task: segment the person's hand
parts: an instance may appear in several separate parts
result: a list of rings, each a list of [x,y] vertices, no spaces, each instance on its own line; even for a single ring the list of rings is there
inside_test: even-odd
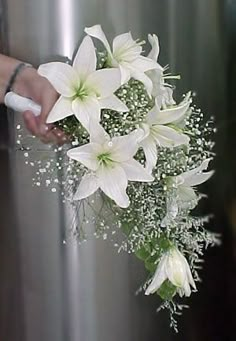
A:
[[[52,124],[46,124],[46,120],[48,115],[58,98],[58,94],[46,78],[42,77],[38,74],[36,69],[30,67],[26,67],[21,71],[17,77],[13,87],[13,91],[20,95],[25,97],[30,98],[37,103],[41,105],[42,109],[40,116],[35,117],[33,113],[29,111],[23,112],[24,121],[27,128],[32,134],[39,138],[42,142],[47,143],[52,142],[60,145],[68,141],[68,139],[64,133],[59,129]]]

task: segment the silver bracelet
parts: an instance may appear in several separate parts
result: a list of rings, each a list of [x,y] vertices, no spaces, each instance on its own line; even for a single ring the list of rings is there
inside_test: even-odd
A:
[[[10,78],[6,88],[5,95],[12,90],[12,88],[15,82],[16,78],[21,71],[22,70],[25,68],[30,67],[32,67],[32,65],[27,63],[22,62],[18,64],[14,70]]]

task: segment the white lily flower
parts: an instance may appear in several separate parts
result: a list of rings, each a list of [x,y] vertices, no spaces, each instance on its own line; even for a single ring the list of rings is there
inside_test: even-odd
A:
[[[176,197],[172,197],[167,199],[166,210],[166,214],[161,223],[161,226],[164,227],[171,223],[176,217],[179,213],[179,209],[186,209],[193,208],[197,200],[197,196],[193,187],[201,184],[206,181],[213,175],[214,171],[202,172],[207,169],[211,158],[204,160],[200,166],[193,169],[189,171],[183,173],[175,177],[171,177],[168,181],[168,187],[173,187],[176,191]]]
[[[145,57],[141,55],[142,51],[141,43],[137,43],[132,37],[131,33],[125,33],[117,36],[113,41],[113,48],[111,49],[110,45],[100,25],[96,25],[85,29],[85,32],[89,35],[98,39],[103,43],[108,53],[108,65],[112,67],[119,67],[121,74],[121,83],[124,84],[129,81],[130,78],[133,78],[143,83],[149,95],[152,93],[152,89],[153,87],[152,82],[148,76],[144,73],[150,70],[155,69],[159,67],[157,63],[150,58]]]
[[[147,74],[152,81],[153,85],[152,96],[156,99],[157,103],[160,108],[167,108],[167,107],[175,105],[175,102],[173,98],[173,90],[171,86],[165,82],[164,71],[166,70],[159,63],[157,68],[147,72]],[[149,34],[148,39],[152,47],[152,48],[148,56],[148,58],[150,58],[155,61],[157,61],[159,56],[159,52],[160,50],[158,37],[154,34],[153,35]],[[174,78],[176,77],[171,77]]]
[[[120,86],[120,73],[116,68],[110,69],[96,70],[96,66],[97,60],[94,46],[91,38],[86,36],[83,40],[76,55],[72,66],[61,62],[53,62],[41,65],[38,70],[39,74],[47,78],[61,96],[52,109],[47,119],[47,123],[51,123],[57,121],[74,114],[84,127],[88,130],[90,118],[99,123],[101,109],[106,108],[122,112],[128,111],[126,105],[113,94]]]
[[[68,157],[80,162],[88,168],[91,172],[88,174],[84,175],[75,194],[74,199],[76,200],[80,200],[89,196],[95,192],[99,188],[109,197],[115,201],[118,206],[125,208],[129,206],[129,199],[126,192],[128,181],[148,182],[153,181],[153,177],[149,174],[147,172],[142,165],[133,158],[137,151],[138,147],[135,134],[131,134],[124,136],[110,138],[101,125],[91,122],[90,131],[90,143],[77,148],[72,149],[67,152]]]
[[[177,292],[181,297],[185,295],[186,296],[190,296],[191,292],[191,285],[195,291],[196,289],[195,282],[194,282],[189,265],[186,259],[180,251],[176,247],[172,247],[166,252],[162,256],[152,280],[145,293],[147,295],[155,293],[167,279],[177,288]]]
[[[178,125],[174,126],[174,123],[184,117],[189,108],[191,102],[189,93],[180,104],[176,106],[167,109],[161,110],[160,109],[157,103],[153,109],[147,114],[146,123],[143,123],[141,126],[145,133],[143,139],[140,143],[144,151],[146,159],[146,168],[150,173],[155,166],[157,161],[157,147],[163,147],[172,148],[180,145],[189,143],[189,137],[183,133],[177,126]]]
[[[204,172],[203,171],[207,169],[209,164],[211,160],[209,157],[208,159],[204,160],[200,166],[193,169],[189,171],[183,173],[175,177],[174,176],[173,182],[174,180],[174,186],[176,186],[178,199],[182,202],[182,204],[186,203],[187,204],[191,202],[192,201],[197,199],[197,196],[195,192],[193,187],[201,184],[208,180],[212,175],[213,175],[214,171]]]

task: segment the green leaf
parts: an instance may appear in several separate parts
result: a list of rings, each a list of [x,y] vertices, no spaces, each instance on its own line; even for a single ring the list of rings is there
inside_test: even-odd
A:
[[[157,292],[158,295],[164,300],[172,300],[172,299],[176,293],[177,288],[168,280],[166,280],[161,286]]]
[[[145,266],[147,270],[153,274],[155,271],[157,266],[154,261],[153,261],[149,258],[150,259],[145,261]]]
[[[150,248],[148,251],[148,244],[147,247],[145,247],[139,248],[136,252],[135,250],[135,254],[137,257],[138,258],[144,261],[149,257],[150,257],[150,252],[151,252]]]
[[[155,272],[157,265],[157,261],[160,257],[161,255],[161,251],[169,249],[169,248],[171,244],[169,240],[164,236],[162,237],[157,239],[153,239],[145,244],[144,246],[135,251],[135,255],[140,259],[145,262],[145,266],[147,270],[153,274]],[[156,246],[158,245],[159,246],[159,250],[158,252]],[[152,253],[155,248],[155,252],[153,256]]]
[[[132,230],[133,227],[131,226],[133,225],[123,222],[121,228],[123,233],[128,236]]]
[[[172,244],[169,239],[168,239],[164,236],[160,238],[156,241],[156,244],[157,242],[160,248],[161,249],[165,251],[169,249],[170,248]]]

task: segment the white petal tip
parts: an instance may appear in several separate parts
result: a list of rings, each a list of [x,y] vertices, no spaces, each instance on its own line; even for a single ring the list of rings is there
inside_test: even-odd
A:
[[[154,167],[152,168],[151,168],[148,166],[146,166],[145,169],[150,176],[152,176],[152,172]]]
[[[46,120],[47,125],[48,124],[53,123],[56,121],[51,118],[49,116]]]
[[[126,208],[130,205],[130,202],[125,203],[121,204],[122,203],[119,204],[117,203],[118,206],[125,209]]]
[[[155,178],[150,174],[149,180],[150,178],[150,180],[148,181],[153,182]]]
[[[85,27],[84,32],[88,34],[93,30],[99,28],[101,28],[101,25],[99,24],[97,24],[89,27]]]
[[[145,295],[148,296],[155,293],[158,289],[154,290],[150,290],[149,288],[145,291]]]
[[[129,112],[129,108],[124,104],[123,103],[123,107],[120,108],[120,112]]]
[[[78,196],[76,195],[75,195],[73,197],[73,201],[78,201],[82,199]]]

